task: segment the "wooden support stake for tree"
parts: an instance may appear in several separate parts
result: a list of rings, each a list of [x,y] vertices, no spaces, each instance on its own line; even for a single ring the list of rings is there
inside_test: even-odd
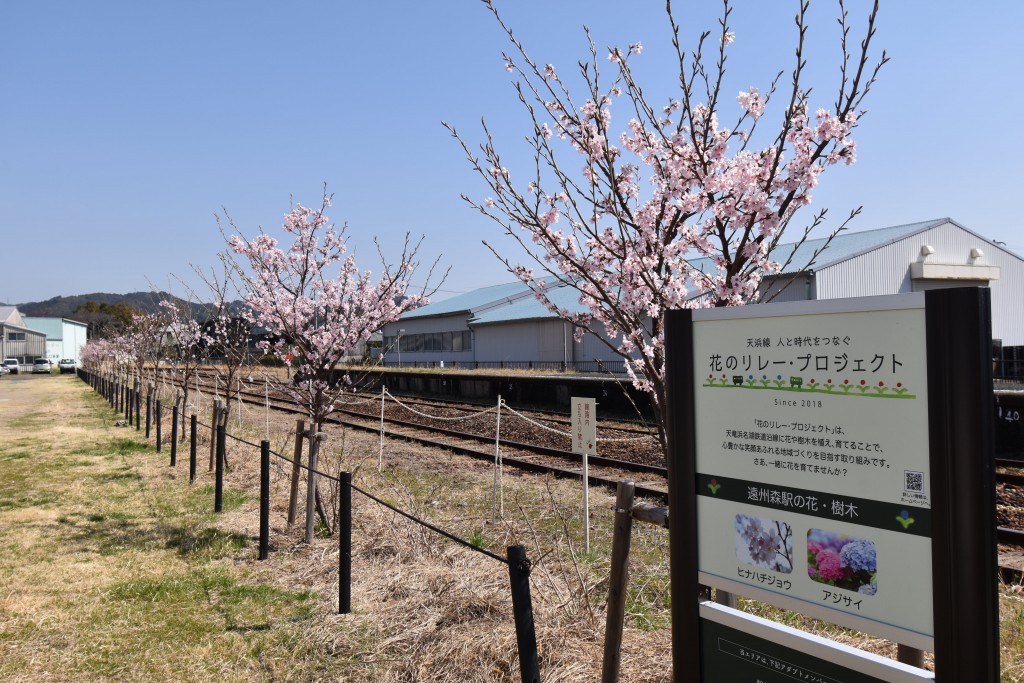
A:
[[[213,471],[215,467],[216,432],[219,422],[219,399],[214,399],[211,415],[211,432],[210,439],[209,462],[209,471]]]
[[[333,534],[333,530],[331,528],[330,517],[327,515],[326,508],[323,502],[318,486],[316,486],[314,492],[315,504],[317,513],[325,527],[327,535]]]
[[[304,420],[299,419],[296,424],[295,443],[293,455],[293,464],[291,480],[287,523],[289,527],[293,526],[295,520],[297,508],[297,498],[299,482],[301,471],[302,444],[305,426]]]
[[[162,409],[161,400],[158,398],[155,402],[155,422],[156,448],[157,452],[161,452],[162,448],[162,422],[161,415]]]
[[[607,606],[607,615],[601,683],[618,683],[621,661],[621,649],[628,578],[628,562],[631,543],[632,521],[632,512],[635,484],[631,481],[620,481],[617,485],[615,508],[613,540]]]
[[[316,498],[316,471],[319,447],[322,434],[315,431],[312,425],[309,436],[309,451],[307,477],[306,516],[305,521],[306,525],[304,539],[307,544],[312,542],[314,535],[314,506]]]

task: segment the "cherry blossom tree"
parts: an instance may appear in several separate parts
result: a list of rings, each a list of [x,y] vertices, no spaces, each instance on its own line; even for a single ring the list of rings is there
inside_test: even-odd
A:
[[[264,328],[276,342],[262,342],[265,350],[296,370],[296,380],[281,387],[307,411],[316,431],[320,431],[347,384],[334,381],[334,370],[372,334],[407,311],[426,303],[434,267],[430,268],[420,292],[409,294],[410,280],[418,265],[416,258],[423,238],[413,243],[406,233],[397,265],[388,265],[379,242],[376,247],[383,267],[378,277],[357,268],[354,254],[348,253],[346,226],[335,227],[324,213],[331,205],[331,196],[325,194],[318,210],[296,204],[284,218],[282,229],[291,245],[281,248],[277,239],[262,231],[251,240],[242,235],[228,215],[225,220],[233,233],[229,238],[223,224],[221,229],[234,256],[251,322]]]
[[[231,401],[232,393],[237,398],[240,392],[240,382],[244,367],[252,362],[250,351],[250,335],[252,323],[238,305],[238,299],[243,296],[236,278],[236,266],[226,254],[220,254],[220,265],[206,270],[196,267],[192,269],[206,286],[207,307],[210,312],[208,318],[201,324],[205,353],[215,371],[215,393],[223,384],[225,400],[225,412],[222,418],[227,426],[230,422]],[[241,409],[236,400],[236,410]]]
[[[165,329],[172,343],[171,356],[175,362],[172,372],[182,385],[181,404],[182,409],[187,408],[191,383],[195,381],[205,348],[208,342],[202,324],[194,315],[195,307],[175,300],[165,299],[160,304],[165,322]]]
[[[358,269],[354,254],[348,253],[346,226],[338,228],[324,214],[331,205],[331,197],[325,193],[319,210],[296,204],[284,218],[282,229],[291,244],[285,248],[278,247],[278,240],[262,231],[251,240],[241,235],[228,215],[226,219],[234,234],[228,237],[223,225],[220,229],[237,259],[236,272],[243,286],[250,322],[265,328],[271,341],[261,342],[263,349],[297,371],[291,382],[277,385],[307,411],[311,422],[306,504],[306,542],[313,540],[313,500],[322,521],[329,530],[330,524],[316,484],[315,468],[325,420],[334,411],[348,384],[346,375],[343,381],[335,381],[335,368],[348,357],[356,353],[369,336],[411,309],[426,302],[433,268],[429,269],[420,294],[409,294],[410,280],[418,264],[416,260],[422,238],[414,244],[406,233],[397,266],[386,263],[380,244],[376,243],[382,266],[379,277]]]
[[[503,54],[514,88],[532,126],[527,138],[534,162],[524,176],[514,176],[505,165],[485,122],[479,155],[451,124],[445,123],[491,192],[485,200],[462,196],[475,209],[495,221],[521,248],[524,258],[509,258],[485,241],[490,250],[554,313],[574,325],[578,340],[589,330],[623,357],[635,386],[651,393],[663,446],[665,409],[663,315],[666,310],[687,307],[736,305],[758,301],[767,277],[791,265],[772,256],[799,209],[811,203],[811,193],[825,168],[855,162],[854,130],[864,111],[861,105],[887,58],[884,50],[871,67],[878,2],[868,14],[859,46],[850,47],[852,24],[843,3],[839,1],[840,59],[835,99],[829,107],[812,109],[810,89],[805,83],[809,0],[800,0],[795,20],[795,62],[785,83],[782,70],[766,88],[750,87],[731,97],[725,90],[727,54],[736,37],[728,25],[732,9],[726,0],[717,29],[702,33],[691,51],[684,49],[670,0],[665,4],[678,66],[677,90],[658,106],[635,79],[632,64],[643,52],[639,42],[601,54],[587,32],[590,57],[577,65],[585,93],[574,95],[553,65],[534,61],[490,0],[483,0],[507,35],[511,48]],[[548,293],[565,286],[578,292],[579,310],[559,306]],[[799,242],[825,221],[825,209],[808,218]],[[625,107],[626,123],[613,128],[612,107]],[[826,243],[855,216],[859,209],[832,231]],[[606,77],[601,71],[604,56],[612,72]]]
[[[80,358],[84,368],[93,373],[100,373],[112,370],[115,362],[115,347],[113,341],[106,339],[90,339],[82,348],[80,352]]]

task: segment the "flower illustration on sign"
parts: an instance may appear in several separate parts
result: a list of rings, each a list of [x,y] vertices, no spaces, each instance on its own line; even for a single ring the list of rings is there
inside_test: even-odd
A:
[[[716,495],[721,486],[716,479],[712,479],[708,486],[712,493]]]

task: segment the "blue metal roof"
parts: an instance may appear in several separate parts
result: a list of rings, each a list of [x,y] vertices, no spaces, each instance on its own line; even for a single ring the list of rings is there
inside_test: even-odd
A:
[[[556,317],[540,302],[524,284],[516,282],[483,288],[423,307],[405,315],[403,319],[464,312],[471,314],[470,325],[489,324],[517,320],[543,319]],[[947,217],[927,221],[858,232],[842,232],[834,238],[812,266],[813,270],[819,270],[918,233],[953,221]],[[780,244],[773,253],[772,259],[781,263],[789,262],[783,273],[794,273],[803,270],[814,253],[826,243],[827,238],[808,239],[798,246],[794,243]],[[584,312],[585,308],[578,301],[579,293],[569,287],[550,288],[548,295],[556,305],[574,312]],[[696,259],[690,263],[696,268],[714,272],[711,259]]]
[[[819,255],[819,259],[812,267],[816,271],[908,237],[912,235],[951,222],[947,217],[933,220],[858,232],[843,232],[833,238],[828,247]],[[795,243],[779,245],[772,255],[773,260],[783,264],[790,258],[790,265],[783,271],[790,274],[804,269],[816,250],[821,248],[826,242],[828,238],[820,238],[806,241],[797,248]]]
[[[525,295],[530,295],[528,288],[519,281],[511,283],[491,286],[475,290],[418,308],[403,315],[402,319],[420,318],[458,313],[468,313],[509,302]]]
[[[528,296],[523,297],[508,305],[494,308],[475,316],[469,321],[470,325],[478,325],[519,320],[544,319],[557,317],[530,292]],[[573,312],[584,312],[588,309],[579,303],[579,292],[572,288],[565,286],[548,289],[546,293],[548,297],[555,305]]]

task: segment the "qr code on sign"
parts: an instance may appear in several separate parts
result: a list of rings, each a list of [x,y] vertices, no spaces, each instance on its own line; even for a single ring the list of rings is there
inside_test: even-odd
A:
[[[923,473],[914,471],[905,471],[905,483],[904,485],[905,491],[912,492],[923,492]]]

